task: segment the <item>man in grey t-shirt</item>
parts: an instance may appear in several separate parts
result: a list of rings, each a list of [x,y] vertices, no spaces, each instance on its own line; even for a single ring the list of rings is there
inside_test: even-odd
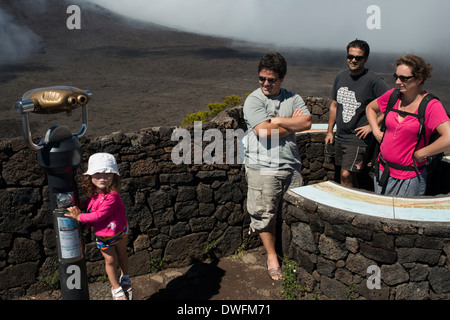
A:
[[[341,184],[348,187],[358,187],[358,175],[363,169],[363,162],[368,144],[372,138],[371,130],[366,117],[365,111],[367,104],[377,98],[390,89],[382,77],[370,70],[365,68],[365,64],[368,59],[370,51],[369,45],[364,40],[356,40],[349,43],[347,47],[347,58],[348,70],[341,71],[336,77],[332,91],[332,101],[330,108],[328,130],[325,140],[325,144],[331,144],[335,141],[335,145],[336,157],[335,162],[336,166],[341,167],[340,176]],[[336,136],[333,135],[333,128],[336,123]]]
[[[291,187],[297,187],[302,185],[302,178],[300,173],[301,161],[296,143],[295,132],[311,129],[311,116],[304,102],[300,96],[281,88],[287,69],[285,59],[278,53],[263,55],[258,67],[259,88],[249,95],[244,104],[244,118],[248,127],[248,138],[245,156],[246,177],[248,186],[247,203],[247,208],[251,218],[250,228],[258,232],[267,253],[267,265],[269,276],[274,280],[281,280],[281,270],[275,249],[276,231],[276,217],[280,212],[284,193]]]

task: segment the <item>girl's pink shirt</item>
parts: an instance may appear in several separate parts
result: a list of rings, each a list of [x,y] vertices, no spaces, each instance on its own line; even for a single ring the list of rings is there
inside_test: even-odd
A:
[[[126,209],[119,193],[114,191],[107,194],[99,194],[91,198],[90,199],[87,208],[88,213],[84,213],[80,215],[80,222],[92,224],[96,235],[102,237],[108,237],[113,236],[121,232],[127,226],[126,213]]]
[[[413,166],[412,158],[417,140],[417,135],[419,128],[419,122],[416,117],[408,116],[400,123],[398,119],[399,115],[395,112],[389,112],[386,121],[386,131],[380,149],[384,159],[389,162],[406,166]],[[427,106],[425,113],[425,130],[428,144],[429,138],[432,132],[442,123],[449,120],[444,108],[440,101],[433,99]],[[410,179],[418,175],[415,171],[403,171],[390,168],[390,175],[397,179]],[[391,89],[378,98],[378,104],[382,113],[385,113],[390,96],[394,89]],[[424,142],[422,137],[417,150],[424,148]],[[425,165],[427,161],[417,163],[418,166]],[[398,110],[399,99],[393,108]],[[380,169],[384,171],[384,168],[380,162]],[[417,109],[414,114],[419,114]]]

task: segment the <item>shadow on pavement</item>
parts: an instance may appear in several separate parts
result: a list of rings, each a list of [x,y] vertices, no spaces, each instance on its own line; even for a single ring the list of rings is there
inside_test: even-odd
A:
[[[176,278],[167,283],[166,287],[153,294],[146,300],[207,300],[218,294],[221,287],[221,282],[226,272],[218,266],[218,259],[209,263],[197,262],[183,275]]]

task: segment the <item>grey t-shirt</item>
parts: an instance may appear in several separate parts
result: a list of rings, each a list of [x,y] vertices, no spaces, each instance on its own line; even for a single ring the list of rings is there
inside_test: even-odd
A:
[[[250,94],[245,101],[243,110],[246,123],[248,128],[247,139],[248,137],[245,153],[245,165],[254,169],[294,169],[299,170],[301,165],[301,161],[296,142],[295,133],[286,137],[278,139],[275,137],[264,139],[257,136],[253,128],[262,122],[270,120],[273,117],[291,117],[295,109],[301,108],[304,116],[310,114],[303,100],[299,95],[282,88],[279,96],[266,97],[260,88]]]
[[[336,128],[336,141],[342,144],[347,144],[363,146],[367,146],[367,142],[371,135],[364,140],[356,136],[355,129],[368,124],[365,111],[367,105],[390,89],[382,77],[367,68],[361,75],[355,76],[350,75],[349,70],[345,70],[339,73],[336,78],[334,84],[331,94],[333,99],[337,101]]]

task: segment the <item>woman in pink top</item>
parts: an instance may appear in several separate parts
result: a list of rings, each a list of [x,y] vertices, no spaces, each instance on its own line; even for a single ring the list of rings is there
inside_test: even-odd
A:
[[[427,158],[442,152],[450,147],[450,121],[440,101],[436,99],[430,101],[426,107],[425,116],[425,130],[427,145],[421,140],[417,148],[415,148],[418,140],[417,134],[419,130],[419,121],[417,117],[407,115],[396,112],[389,112],[385,120],[385,133],[380,130],[377,118],[378,112],[385,113],[390,96],[394,88],[369,104],[366,109],[366,114],[374,136],[380,144],[380,152],[385,162],[398,166],[414,168],[420,168],[416,170],[403,170],[389,166],[389,176],[384,185],[380,186],[375,182],[375,192],[388,195],[415,196],[425,195],[427,174],[425,166]],[[398,59],[396,63],[397,67],[394,76],[400,91],[399,98],[393,107],[394,110],[408,113],[417,114],[419,105],[423,98],[428,94],[423,88],[424,81],[431,76],[432,68],[420,57],[413,55],[407,55]],[[436,130],[441,136],[435,141],[428,145],[430,136]],[[384,165],[379,161],[380,176],[385,169]]]
[[[127,237],[128,233],[128,225],[126,217],[126,209],[119,192],[120,188],[120,179],[115,158],[111,154],[105,153],[96,153],[89,158],[88,166],[83,185],[89,197],[87,207],[86,213],[82,213],[78,207],[70,207],[66,215],[81,222],[93,226],[96,237],[96,243],[102,254],[105,259],[105,269],[112,286],[112,295],[115,300],[126,300],[126,292],[131,299],[131,292],[132,288],[128,273]],[[117,273],[117,263],[121,270],[120,280]]]

